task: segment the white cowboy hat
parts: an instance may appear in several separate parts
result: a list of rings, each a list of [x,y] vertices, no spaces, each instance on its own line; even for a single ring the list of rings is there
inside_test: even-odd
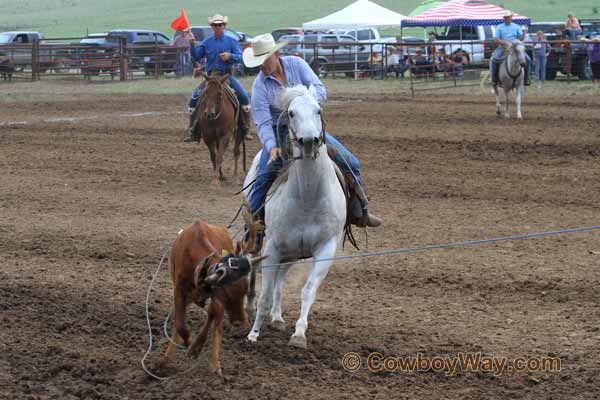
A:
[[[504,17],[512,17],[513,15],[512,11],[510,10],[505,10],[503,16]]]
[[[261,65],[263,62],[280,49],[288,44],[287,40],[276,43],[272,35],[268,33],[267,34],[257,35],[252,41],[252,46],[245,49],[243,53],[243,61],[246,67],[251,68]]]
[[[227,24],[228,22],[228,18],[229,17],[218,14],[216,14],[211,17],[208,18],[209,25],[210,24],[220,23]]]

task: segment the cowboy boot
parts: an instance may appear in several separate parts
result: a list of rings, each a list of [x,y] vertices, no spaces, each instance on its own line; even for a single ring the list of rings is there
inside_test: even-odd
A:
[[[189,126],[186,131],[186,136],[183,141],[187,143],[188,142],[199,142],[201,138],[201,134],[200,130],[196,126],[197,121],[196,116],[197,114],[196,109],[191,109],[190,107],[189,112]]]
[[[253,226],[254,233],[254,237],[250,237],[250,227],[246,224],[244,225],[243,232],[244,232],[242,242],[246,250],[245,251],[251,254],[259,254],[262,248],[265,231],[264,216],[261,211],[258,213],[261,215],[256,216],[251,223]]]
[[[242,137],[246,140],[252,140],[250,132],[250,108],[249,104],[244,106],[241,106],[240,110],[239,121],[239,128],[241,132]]]
[[[524,70],[524,86],[530,86],[530,71],[528,67],[525,67]]]
[[[494,65],[492,68],[492,85],[497,86],[499,82],[499,64],[493,61]]]
[[[377,227],[381,225],[383,220],[368,211],[368,200],[364,191],[360,187],[356,191],[356,195],[361,205],[362,217],[358,219],[355,223],[356,226],[361,227]]]

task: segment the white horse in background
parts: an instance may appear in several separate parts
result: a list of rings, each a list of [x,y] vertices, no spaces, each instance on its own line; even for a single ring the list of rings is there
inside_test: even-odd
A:
[[[522,119],[521,105],[522,97],[524,90],[524,81],[526,70],[525,47],[521,41],[516,40],[510,45],[506,47],[505,58],[499,66],[499,84],[493,87],[496,98],[496,111],[497,115],[501,115],[499,94],[498,86],[503,86],[505,97],[505,111],[504,115],[506,119],[510,117],[509,108],[509,92],[514,89],[516,92],[516,98],[517,118]]]
[[[275,184],[268,196],[265,208],[266,242],[262,254],[267,257],[262,263],[262,286],[254,323],[248,338],[252,343],[257,341],[262,323],[270,309],[272,326],[280,330],[285,329],[285,322],[282,317],[282,290],[286,276],[291,264],[269,267],[273,264],[292,262],[311,257],[317,260],[334,258],[338,246],[342,239],[346,216],[346,198],[324,144],[324,128],[322,124],[321,111],[314,88],[306,89],[303,85],[282,90],[281,99],[282,109],[287,110],[289,130],[288,134],[294,153],[301,157],[295,157],[287,171],[287,178]],[[313,262],[301,294],[301,313],[288,344],[306,349],[306,333],[310,308],[315,299],[317,290],[327,274],[332,264],[331,260]],[[260,158],[260,151],[255,158],[244,183],[244,187],[249,186],[256,176]],[[248,196],[250,188],[244,192]]]

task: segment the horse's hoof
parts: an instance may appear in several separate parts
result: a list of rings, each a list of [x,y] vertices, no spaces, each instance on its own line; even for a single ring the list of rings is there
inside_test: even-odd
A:
[[[252,332],[247,336],[247,340],[252,343],[256,343],[257,342],[258,334],[252,333]]]
[[[213,366],[209,365],[209,370],[213,373],[219,376],[222,376],[222,370],[220,366],[218,367]]]
[[[196,348],[192,347],[190,347],[187,352],[187,356],[190,358],[195,359],[198,357],[199,353],[199,352]]]
[[[283,320],[273,320],[275,321],[271,321],[270,326],[274,329],[280,331],[285,331],[287,327],[285,321]]]
[[[290,339],[288,344],[291,346],[303,349],[307,349],[307,342],[305,336],[295,335],[291,335]]]

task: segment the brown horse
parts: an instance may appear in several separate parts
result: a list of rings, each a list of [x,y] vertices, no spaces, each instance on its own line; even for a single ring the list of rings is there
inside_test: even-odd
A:
[[[213,179],[217,182],[225,179],[222,168],[224,155],[229,145],[230,140],[234,137],[234,178],[238,174],[238,161],[240,153],[240,145],[244,141],[237,128],[238,121],[236,107],[230,99],[225,92],[225,86],[230,74],[222,76],[208,76],[203,73],[202,75],[206,82],[204,93],[198,105],[197,114],[197,125],[209,150],[213,169]]]

